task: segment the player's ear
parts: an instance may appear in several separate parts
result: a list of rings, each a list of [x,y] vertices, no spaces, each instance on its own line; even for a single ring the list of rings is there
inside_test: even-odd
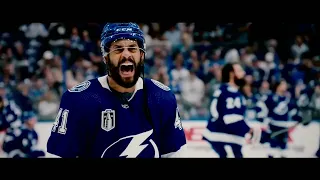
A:
[[[145,53],[143,52],[140,53],[140,58],[141,62],[144,62],[145,58]]]
[[[107,64],[109,60],[108,56],[103,56],[103,60],[105,64]]]

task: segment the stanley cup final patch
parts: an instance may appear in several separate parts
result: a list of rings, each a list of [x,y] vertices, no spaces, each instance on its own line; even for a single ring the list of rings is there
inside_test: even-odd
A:
[[[109,109],[104,110],[106,111],[102,111],[101,116],[101,128],[106,131],[110,131],[110,130],[114,129],[115,125],[115,110]]]

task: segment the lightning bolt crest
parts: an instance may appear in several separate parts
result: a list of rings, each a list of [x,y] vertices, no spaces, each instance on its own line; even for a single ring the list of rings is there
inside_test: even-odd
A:
[[[125,156],[128,158],[136,158],[148,145],[149,144],[142,145],[143,142],[152,134],[153,130],[149,130],[149,131],[133,136],[133,137],[126,149],[121,153],[120,157]]]

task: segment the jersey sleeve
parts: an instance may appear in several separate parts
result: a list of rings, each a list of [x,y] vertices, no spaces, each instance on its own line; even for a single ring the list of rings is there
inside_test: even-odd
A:
[[[86,136],[86,125],[85,123],[88,105],[80,99],[79,95],[80,93],[66,91],[62,96],[58,113],[52,127],[50,136],[47,143],[47,152],[54,155],[64,158],[75,158],[81,156],[85,152]]]
[[[184,151],[186,147],[186,139],[185,134],[183,129],[177,104],[174,94],[172,93],[169,101],[166,105],[166,110],[165,112],[166,116],[166,120],[161,130],[161,147],[160,149],[161,157],[164,158],[183,157]]]
[[[210,114],[213,119],[216,120],[219,118],[219,114],[217,104],[221,94],[221,90],[219,89],[215,91],[212,97],[211,103],[210,106]]]

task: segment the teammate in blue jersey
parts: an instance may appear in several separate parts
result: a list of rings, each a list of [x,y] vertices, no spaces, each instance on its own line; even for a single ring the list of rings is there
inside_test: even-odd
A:
[[[1,118],[0,123],[0,131],[4,131],[8,128],[14,128],[18,127],[22,125],[22,122],[20,118],[21,116],[21,109],[16,105],[14,101],[6,99],[3,99],[1,96],[0,99],[0,114]]]
[[[314,87],[313,94],[310,99],[310,107],[312,110],[312,120],[320,120],[320,108],[319,104],[320,90],[320,79],[316,80],[314,80],[310,85]],[[320,158],[320,136],[319,139],[319,146],[317,151],[316,154],[317,157]]]
[[[268,112],[264,112],[269,120],[269,128],[271,135],[270,146],[273,150],[271,157],[278,157],[283,156],[282,150],[286,149],[288,137],[288,133],[286,130],[285,132],[273,137],[273,133],[279,132],[289,128],[293,125],[289,121],[298,121],[298,122],[302,120],[301,114],[297,105],[293,100],[287,90],[288,86],[286,80],[282,80],[275,83],[272,94],[270,94],[264,102],[266,108],[263,109]]]
[[[3,148],[4,152],[6,153],[8,158],[35,158],[44,157],[45,155],[44,151],[40,150],[38,147],[38,135],[36,131],[34,129],[35,125],[37,122],[37,118],[34,112],[30,112],[26,111],[22,113],[21,119],[24,123],[19,127],[12,128],[8,128],[7,132],[4,139]]]
[[[0,96],[0,153],[2,150],[2,146],[4,138],[5,135],[8,128],[17,128],[21,126],[22,125],[21,116],[21,109],[17,106],[13,100],[9,100],[4,96]]]
[[[255,95],[258,99],[260,101],[265,101],[267,99],[268,95],[269,95],[273,92],[270,90],[270,86],[268,81],[264,80],[261,84],[256,95]]]
[[[261,131],[261,128],[250,128],[245,121],[246,105],[245,98],[240,90],[245,83],[244,77],[245,73],[240,64],[234,63],[235,64],[227,63],[222,70],[222,83],[219,89],[214,92],[210,108],[211,116],[202,137],[211,144],[212,148],[216,151],[220,158],[226,158],[231,157],[240,158],[244,157],[241,151],[243,145],[247,143],[259,143],[268,139],[268,134]]]
[[[111,23],[105,25],[102,31],[101,38],[101,47],[104,60],[107,65],[107,75],[98,78],[83,82],[70,89],[64,93],[61,100],[59,112],[53,125],[51,134],[47,143],[47,149],[48,153],[64,158],[149,158],[172,157],[181,157],[186,146],[186,140],[179,113],[175,97],[168,87],[157,81],[150,79],[144,78],[145,41],[143,33],[137,24],[133,23]]]
[[[260,101],[262,100],[259,100],[259,96],[258,96],[254,94],[252,88],[253,90],[252,85],[251,85],[247,83],[243,86],[242,91],[246,101],[246,110],[245,117],[246,121],[254,121],[260,123],[262,126],[264,119],[265,115],[263,113],[265,112],[261,109],[265,107],[263,105]]]
[[[304,123],[302,124],[307,125],[312,121],[312,113],[314,109],[313,110],[312,103],[312,97],[315,91],[315,87],[320,84],[320,81],[316,81],[312,80],[310,84],[305,86],[301,89],[300,96],[296,98],[297,100],[297,105],[299,108],[301,112]]]

